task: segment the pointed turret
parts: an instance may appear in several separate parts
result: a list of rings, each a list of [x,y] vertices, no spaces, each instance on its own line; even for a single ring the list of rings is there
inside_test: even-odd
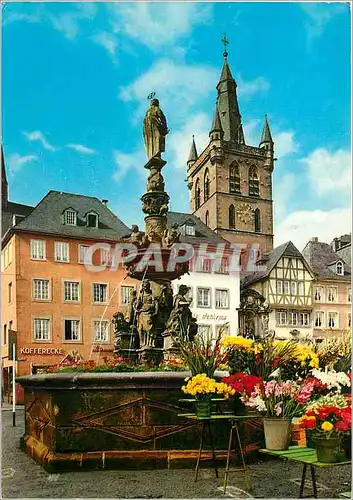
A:
[[[224,140],[227,141],[239,142],[239,128],[241,125],[241,117],[239,109],[236,90],[237,85],[232,75],[228,62],[228,53],[225,45],[225,50],[223,54],[224,59],[220,79],[217,88],[218,94],[217,101],[217,105],[224,134]],[[222,41],[226,44],[230,43],[225,39]]]
[[[263,129],[260,142],[259,147],[267,147],[267,149],[272,148],[274,143],[273,141],[270,130],[269,124],[267,119],[267,115],[265,115],[265,120]]]
[[[8,201],[8,185],[6,173],[5,163],[4,159],[3,148],[1,144],[1,180],[2,188],[1,192],[2,204],[2,208],[3,208],[7,207]]]
[[[222,139],[224,134],[217,106],[216,107],[215,112],[213,120],[211,129],[209,135],[212,141],[213,140],[218,140]]]
[[[238,143],[241,144],[245,144],[245,140],[244,135],[243,128],[242,124],[240,124],[238,132]]]
[[[189,155],[187,162],[187,163],[188,168],[190,166],[197,160],[198,156],[195,142],[194,138],[194,134],[192,137],[192,142]]]

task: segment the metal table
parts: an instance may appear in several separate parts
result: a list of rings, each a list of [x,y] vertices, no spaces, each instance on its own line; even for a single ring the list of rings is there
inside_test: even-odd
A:
[[[224,494],[226,491],[228,480],[228,474],[231,472],[243,471],[247,487],[250,489],[251,487],[250,481],[248,475],[248,468],[246,464],[238,427],[237,422],[242,420],[251,419],[258,419],[262,417],[259,415],[237,415],[228,413],[220,414],[213,414],[209,417],[199,417],[195,414],[191,413],[185,413],[177,415],[178,416],[202,422],[202,426],[199,449],[195,472],[195,482],[197,481],[200,461],[204,444],[206,426],[207,428],[211,447],[213,463],[217,479],[218,477],[218,473],[211,422],[222,421],[230,422],[230,431],[229,435],[227,457],[224,482]],[[241,460],[243,466],[230,469],[230,463],[232,452],[234,434],[235,430],[236,442]]]
[[[339,462],[331,463],[318,462],[317,457],[316,450],[311,448],[296,446],[290,446],[288,450],[276,451],[265,449],[258,450],[262,453],[293,461],[298,462],[303,464],[303,469],[300,488],[299,498],[311,498],[312,497],[317,498],[317,487],[316,482],[315,467],[322,468],[328,468],[336,466],[351,464],[351,461],[343,458]],[[304,487],[307,469],[308,466],[310,466],[313,494],[306,497],[303,496]]]

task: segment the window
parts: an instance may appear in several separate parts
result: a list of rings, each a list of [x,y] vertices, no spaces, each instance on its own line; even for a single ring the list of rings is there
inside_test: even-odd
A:
[[[289,281],[284,281],[283,284],[283,293],[285,294],[289,294]]]
[[[64,284],[64,300],[67,301],[73,301],[78,302],[80,299],[79,289],[80,283],[75,281],[65,281]]]
[[[338,313],[334,312],[330,312],[328,313],[327,322],[327,327],[330,328],[338,328]]]
[[[109,342],[109,321],[105,320],[102,321],[98,320],[93,322],[93,341],[96,342]]]
[[[50,340],[50,319],[46,318],[34,318],[34,323],[33,327],[34,335],[34,340],[37,341],[46,341]]]
[[[337,261],[336,267],[336,271],[338,275],[343,275],[344,273],[344,267],[342,262],[340,260],[338,263]]]
[[[305,295],[305,293],[304,282],[298,282],[298,292],[299,296],[301,296]]]
[[[348,323],[347,321],[348,325],[348,328],[351,328],[351,313],[348,313]]]
[[[230,166],[229,171],[229,193],[234,194],[240,194],[240,178],[239,169],[237,165],[234,164]]]
[[[107,301],[108,286],[109,285],[105,284],[94,283],[93,286],[93,301],[97,303],[106,303]]]
[[[257,168],[253,166],[249,170],[249,196],[253,196],[258,197],[259,195],[259,181]]]
[[[220,289],[216,289],[215,292],[215,307],[218,309],[225,309],[229,308],[229,290]]]
[[[11,281],[8,285],[8,302],[11,303],[12,301],[12,283]]]
[[[207,308],[211,307],[211,292],[210,288],[198,288],[197,291],[197,306],[199,307],[203,307]]]
[[[261,230],[261,229],[260,210],[257,207],[254,212],[254,228],[255,232],[260,232]]]
[[[228,274],[228,259],[225,257],[224,256],[221,260],[219,271],[219,273],[224,274]]]
[[[314,324],[316,328],[322,328],[324,325],[324,312],[320,311],[317,311],[315,314],[315,320]]]
[[[205,223],[208,227],[209,225],[209,211],[206,211],[205,218]]]
[[[209,174],[208,169],[206,169],[204,179],[204,201],[206,201],[209,199],[210,193],[210,185]]]
[[[330,302],[337,302],[337,288],[335,287],[328,287],[327,294],[327,301]]]
[[[235,229],[235,209],[234,205],[230,205],[229,210],[229,228]]]
[[[64,242],[55,242],[55,261],[60,262],[69,262],[69,244]]]
[[[79,257],[78,261],[80,264],[84,264],[84,261],[87,250],[90,247],[86,245],[79,245]]]
[[[218,338],[219,333],[222,332],[222,335],[229,335],[230,333],[230,328],[229,324],[225,324],[223,325],[216,325],[216,335]]]
[[[351,303],[351,288],[349,288],[348,291],[348,303]]]
[[[297,293],[297,283],[295,281],[291,281],[291,295],[296,295]]]
[[[299,316],[299,322],[300,326],[310,326],[310,314],[308,313],[300,313]]]
[[[48,300],[50,299],[49,288],[49,279],[33,279],[33,299],[38,300]]]
[[[45,260],[46,258],[46,248],[45,241],[41,240],[31,240],[31,259],[36,260]]]
[[[286,325],[287,323],[287,313],[284,311],[279,311],[277,314],[277,324],[281,326],[282,325]]]
[[[201,193],[199,179],[197,179],[195,186],[195,208],[196,210],[200,207],[201,203]]]
[[[211,272],[212,268],[212,264],[210,259],[206,258],[202,258],[202,272],[209,273]]]
[[[80,339],[80,320],[78,319],[65,319],[64,322],[64,340],[67,341],[79,341]]]
[[[288,316],[288,324],[292,326],[297,326],[298,322],[298,317],[297,312],[290,312]]]
[[[130,286],[121,286],[120,289],[120,304],[123,305],[127,305],[130,303],[134,289],[134,287]]]
[[[5,248],[2,254],[3,258],[3,268],[6,268],[12,261],[12,242],[10,242]]]
[[[112,258],[113,256],[112,251],[111,249],[107,250],[108,249],[101,248],[100,252],[101,260],[101,265],[104,266],[111,266],[112,264]]]
[[[198,325],[198,335],[203,338],[206,339],[210,339],[210,338],[212,335],[212,325]]]
[[[94,214],[92,213],[87,215],[87,226],[90,227],[98,227],[98,218],[97,214]]]
[[[324,288],[321,286],[316,286],[315,289],[314,300],[317,302],[321,302],[324,298]]]
[[[77,221],[77,216],[76,211],[68,209],[68,210],[65,211],[64,217],[64,221],[66,225],[76,225]]]
[[[4,324],[3,327],[3,344],[6,345],[7,343],[7,324]]]
[[[190,224],[186,224],[185,227],[185,234],[191,236],[195,236],[195,226]]]
[[[283,294],[283,281],[279,280],[277,280],[276,284],[277,294]]]

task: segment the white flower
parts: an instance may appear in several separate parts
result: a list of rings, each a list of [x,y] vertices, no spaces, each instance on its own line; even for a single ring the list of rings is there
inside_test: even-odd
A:
[[[312,369],[312,375],[326,385],[328,389],[335,389],[339,394],[341,391],[342,386],[350,387],[351,385],[350,380],[346,373],[342,372],[337,372],[333,370],[324,372],[318,369]]]

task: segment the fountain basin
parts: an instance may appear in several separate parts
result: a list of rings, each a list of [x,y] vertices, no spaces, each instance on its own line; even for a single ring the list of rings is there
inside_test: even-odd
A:
[[[33,375],[18,378],[17,382],[23,386],[25,395],[25,432],[21,439],[21,448],[50,472],[92,469],[117,469],[162,468],[194,466],[198,451],[200,423],[177,415],[190,409],[178,400],[186,396],[180,391],[185,377],[191,374],[187,372],[134,372],[130,373],[64,373]],[[258,449],[262,444],[262,420],[250,420],[242,424],[241,430],[245,452]],[[214,423],[214,433],[217,458],[225,459],[228,442],[229,427],[225,422]],[[210,453],[205,452],[204,457],[211,457]],[[220,372],[219,376],[227,375]]]

